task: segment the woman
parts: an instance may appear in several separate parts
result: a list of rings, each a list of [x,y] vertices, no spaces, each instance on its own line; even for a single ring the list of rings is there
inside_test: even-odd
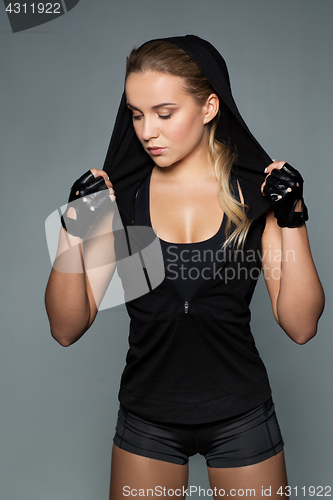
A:
[[[73,186],[70,200],[108,188],[112,196],[116,193],[119,212],[127,234],[131,226],[151,226],[159,237],[165,265],[165,277],[161,283],[127,303],[131,323],[128,354],[119,392],[120,407],[113,449],[110,496],[112,500],[140,495],[185,498],[188,475],[188,457],[199,452],[206,458],[210,483],[215,499],[228,495],[239,499],[247,488],[252,490],[252,497],[265,498],[268,488],[272,499],[288,493],[282,438],[276,417],[268,378],[249,327],[250,315],[249,306],[256,283],[262,268],[276,321],[297,344],[304,344],[315,335],[324,304],[324,295],[310,252],[305,222],[308,217],[302,193],[303,180],[298,171],[283,161],[272,161],[250,132],[239,113],[232,97],[225,61],[211,44],[193,35],[149,41],[133,51],[127,59],[125,86],[103,171],[92,169]],[[88,329],[97,314],[98,302],[86,274],[62,273],[53,268],[46,293],[46,303],[53,336],[63,345],[71,345]],[[115,232],[100,240],[99,252],[114,246],[117,258],[117,238]],[[70,237],[70,214],[66,211],[61,238]],[[95,251],[91,249],[87,259],[79,257],[83,269]]]

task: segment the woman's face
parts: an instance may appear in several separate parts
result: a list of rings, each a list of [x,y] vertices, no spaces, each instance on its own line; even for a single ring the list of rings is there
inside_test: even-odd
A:
[[[188,156],[202,148],[207,152],[208,144],[205,126],[216,114],[218,110],[218,99],[215,93],[211,95],[203,107],[198,107],[193,98],[183,90],[184,78],[149,70],[142,73],[132,73],[128,76],[125,88],[127,104],[133,113],[133,125],[137,136],[145,150],[159,167],[167,167]],[[154,154],[149,148],[158,147],[162,149]]]

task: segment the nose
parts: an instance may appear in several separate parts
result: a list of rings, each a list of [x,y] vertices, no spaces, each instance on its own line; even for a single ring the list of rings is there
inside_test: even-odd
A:
[[[143,124],[142,131],[141,135],[143,140],[148,141],[152,138],[155,138],[159,136],[159,132],[158,129],[154,123],[154,120],[151,118],[144,117],[146,118],[143,118]]]

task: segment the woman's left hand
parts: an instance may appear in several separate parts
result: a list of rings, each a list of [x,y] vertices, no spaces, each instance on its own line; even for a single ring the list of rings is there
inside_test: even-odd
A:
[[[273,206],[267,210],[265,227],[262,236],[262,267],[265,280],[271,301],[275,319],[292,340],[300,344],[306,343],[316,334],[318,322],[324,307],[325,299],[323,291],[312,257],[308,238],[307,229],[303,219],[307,213],[303,200],[301,191],[303,180],[300,174],[287,163],[274,161],[267,168],[267,175],[261,187],[262,195],[269,196]],[[290,206],[298,209],[298,205],[303,203],[303,211],[296,212],[292,207],[282,221],[288,219],[300,225],[281,224],[280,213]],[[292,201],[287,199],[293,195]],[[297,229],[288,229],[292,227]]]
[[[274,161],[266,168],[267,175],[264,182],[261,187],[261,191],[264,196],[269,195],[274,208],[274,214],[280,227],[288,227],[292,228],[302,226],[308,218],[308,212],[303,197],[303,179],[300,173],[290,165],[283,161],[278,162]]]

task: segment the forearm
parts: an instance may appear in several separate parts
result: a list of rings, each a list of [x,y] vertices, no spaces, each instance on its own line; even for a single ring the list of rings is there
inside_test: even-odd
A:
[[[85,273],[81,247],[77,239],[69,235],[61,228],[57,255],[49,279],[46,289],[45,298],[45,303],[47,312],[49,319],[52,336],[62,345],[70,345],[83,335],[90,325],[91,310],[87,290],[87,279]]]
[[[323,311],[324,305],[324,294],[311,254],[306,226],[305,224],[297,228],[282,228],[282,254],[280,287],[277,299],[276,307],[279,324],[292,339],[298,343],[304,343],[311,339],[316,333],[318,321]]]

